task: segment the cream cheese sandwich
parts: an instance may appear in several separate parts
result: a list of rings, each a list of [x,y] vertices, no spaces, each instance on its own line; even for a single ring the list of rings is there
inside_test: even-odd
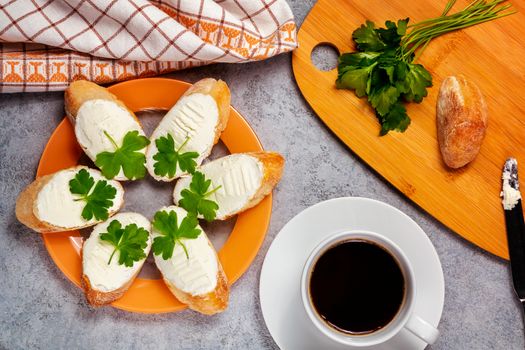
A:
[[[105,220],[119,210],[123,204],[124,190],[119,182],[107,179],[97,170],[82,166],[76,166],[44,176],[38,178],[32,183],[19,195],[16,205],[16,215],[19,221],[38,232],[56,232],[89,227]]]
[[[213,146],[218,140],[227,123],[230,111],[230,91],[224,81],[208,78],[199,81],[190,87],[172,108],[166,114],[150,137],[150,144],[146,153],[146,162],[148,171],[156,180],[171,181],[186,173],[191,172],[209,155]]]
[[[126,213],[119,213],[106,221],[95,226],[90,236],[84,243],[82,249],[82,285],[89,303],[94,306],[101,306],[112,302],[123,296],[130,286],[142,267],[150,250],[152,242],[151,234],[151,224],[142,214],[128,212]]]

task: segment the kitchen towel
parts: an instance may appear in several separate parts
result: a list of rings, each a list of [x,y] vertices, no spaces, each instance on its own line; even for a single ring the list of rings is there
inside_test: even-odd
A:
[[[292,50],[297,46],[296,27],[291,10],[285,0],[164,0],[158,1],[136,0],[0,0],[0,92],[44,91],[63,90],[74,80],[85,79],[101,84],[161,74],[176,70],[218,62],[239,63],[260,60]]]

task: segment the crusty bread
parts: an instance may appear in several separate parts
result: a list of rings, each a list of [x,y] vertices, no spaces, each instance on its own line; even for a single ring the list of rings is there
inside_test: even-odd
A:
[[[96,163],[97,155],[104,151],[114,151],[114,145],[110,144],[110,148],[102,142],[92,142],[85,131],[86,124],[95,131],[95,136],[98,132],[104,137],[101,133],[107,131],[111,133],[114,131],[103,129],[104,122],[100,119],[110,116],[120,124],[127,126],[119,131],[118,136],[112,135],[116,139],[119,145],[126,133],[133,130],[137,130],[139,134],[145,136],[140,121],[132,111],[121,101],[114,95],[105,88],[91,82],[83,80],[79,80],[70,84],[66,90],[64,97],[66,114],[74,127],[77,140],[79,144],[89,158]],[[82,120],[78,119],[79,112],[85,103],[96,99],[95,105],[101,106],[100,100],[104,101],[104,105],[110,104],[115,106],[118,113],[110,113],[107,115],[99,113],[95,110],[90,110],[83,114]],[[114,178],[121,181],[132,180],[127,178],[121,168]],[[146,146],[141,151],[145,152]],[[102,146],[100,149],[95,148]],[[119,132],[123,132],[122,136]]]
[[[214,129],[214,138],[208,149],[204,152],[200,154],[199,158],[202,160],[208,157],[211,152],[212,148],[218,141],[228,122],[230,111],[230,101],[231,97],[229,88],[225,82],[221,80],[216,80],[212,78],[205,78],[195,83],[182,95],[180,99],[197,93],[211,96],[216,102],[218,109],[218,119]],[[171,181],[184,174],[176,174],[176,176],[172,178],[155,174],[154,169],[154,164],[151,160],[156,149],[155,140],[154,138],[158,132],[158,126],[157,128],[150,137],[150,144],[146,152],[147,161],[146,162],[147,169],[151,176],[160,181]]]
[[[222,132],[225,129],[228,122],[230,111],[230,105],[231,95],[228,86],[224,81],[211,78],[205,78],[195,83],[184,93],[182,97],[197,93],[206,94],[212,96],[217,103],[219,114],[219,120],[215,130],[216,130],[213,145],[217,143]],[[210,154],[208,153],[205,157],[206,157]]]
[[[228,307],[229,289],[228,281],[217,255],[216,255],[218,267],[217,284],[214,290],[204,295],[192,295],[177,288],[173,283],[163,276],[164,281],[170,290],[178,300],[187,305],[191,309],[206,315],[212,315],[223,311]],[[212,244],[208,241],[210,246],[213,248]],[[204,232],[200,234],[205,234]]]
[[[247,199],[238,210],[226,213],[223,215],[217,214],[216,220],[226,220],[246,210],[255,206],[261,202],[265,196],[269,194],[281,179],[284,166],[284,158],[279,153],[262,151],[264,152],[254,152],[231,154],[234,155],[246,155],[257,159],[262,164],[263,172],[260,185],[252,196]],[[180,199],[180,194],[184,188],[189,187],[190,179],[190,174],[186,180],[177,182],[173,194],[174,203],[177,204]],[[220,158],[213,161],[218,161],[223,158]]]
[[[24,189],[20,194],[17,200],[15,212],[18,220],[28,227],[40,233],[68,231],[92,226],[100,222],[101,221],[95,221],[81,226],[73,227],[62,227],[45,222],[39,219],[36,214],[37,197],[42,188],[60,171],[69,170],[77,171],[83,168],[88,169],[84,166],[77,166],[70,168],[61,170],[52,174],[44,176],[38,178]],[[109,212],[109,216],[111,216],[117,212],[122,206],[124,203],[123,197],[119,199],[118,207],[114,210]],[[123,192],[122,186],[116,181],[106,180],[109,182]]]
[[[253,207],[261,202],[267,195],[271,193],[273,189],[281,179],[284,167],[285,160],[281,154],[274,152],[252,152],[247,154],[257,158],[263,165],[264,173],[262,182],[260,187],[253,197],[250,200],[241,210],[229,216],[230,217]]]
[[[487,106],[479,88],[474,84],[466,80],[463,75],[447,77],[442,84],[439,93],[437,105],[437,132],[439,145],[444,162],[449,168],[459,168],[464,166],[475,159],[480,150],[481,145],[485,135],[488,122],[488,117]]]
[[[43,233],[50,232],[62,231],[64,230],[51,225],[50,225],[38,219],[34,213],[34,208],[36,204],[36,199],[38,194],[44,185],[52,178],[54,174],[39,177],[24,189],[17,198],[15,212],[17,219],[22,223],[35,231]]]
[[[64,97],[65,109],[66,113],[73,125],[74,125],[77,114],[79,109],[85,101],[98,99],[112,101],[129,111],[130,114],[140,123],[139,119],[136,116],[127,106],[114,95],[107,90],[107,89],[92,82],[84,80],[78,80],[71,83],[65,91]]]
[[[106,263],[114,247],[100,241],[100,235],[107,231],[107,227],[113,220],[117,220],[121,223],[123,228],[130,224],[135,224],[139,227],[146,229],[149,235],[147,246],[143,252],[148,255],[152,245],[151,230],[151,223],[143,216],[137,213],[127,212],[129,213],[120,213],[102,223],[95,226],[89,238],[84,240],[81,252],[82,269],[81,284],[88,301],[92,306],[97,307],[105,305],[117,300],[122,297],[129,288],[140,271],[146,259],[146,257],[139,261],[135,261],[133,267],[126,267],[117,263],[120,253],[117,253],[111,265]],[[124,273],[137,269],[119,288],[109,291],[99,290],[93,284],[88,275],[94,278],[93,272],[97,273],[95,280],[96,285],[98,277],[107,278],[110,271],[119,272],[116,268],[120,269],[120,272]],[[95,260],[90,262],[88,267],[85,258],[89,256],[85,254],[92,254],[102,260]],[[122,280],[128,275],[124,274]],[[109,251],[106,247],[110,247]],[[113,283],[117,282],[113,279]]]
[[[214,247],[201,227],[197,226],[201,232],[198,236],[192,239],[181,238],[172,251],[172,256],[165,260],[161,254],[154,254],[155,262],[167,286],[177,299],[192,309],[201,313],[211,315],[225,310],[228,304],[229,294],[229,287],[226,275]],[[187,213],[184,209],[176,206],[167,206],[158,211],[174,212],[177,216],[177,225],[181,225]],[[198,281],[199,276],[204,276],[204,280],[208,281],[212,279],[211,271],[205,271],[212,265],[217,277],[212,291],[209,286],[202,288]],[[152,229],[153,243],[160,235],[153,222]],[[184,278],[188,284],[186,288],[176,283],[185,283]],[[191,261],[185,259],[196,259]],[[191,272],[197,274],[192,276]]]
[[[97,307],[103,306],[111,303],[121,298],[124,294],[129,288],[140,271],[140,268],[127,283],[120,288],[111,292],[107,292],[99,291],[93,288],[90,282],[88,277],[84,274],[82,274],[81,279],[81,285],[84,291],[86,298],[90,305]]]

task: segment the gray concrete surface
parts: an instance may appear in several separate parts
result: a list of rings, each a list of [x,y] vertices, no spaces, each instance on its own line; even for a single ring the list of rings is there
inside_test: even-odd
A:
[[[245,117],[258,134],[265,148],[282,152],[287,160],[285,175],[274,194],[274,209],[270,227],[263,245],[252,266],[232,288],[231,303],[227,311],[214,317],[205,317],[190,311],[160,315],[145,315],[128,313],[111,308],[92,309],[86,303],[80,290],[67,280],[52,262],[39,236],[17,222],[14,213],[15,199],[22,188],[32,181],[40,155],[49,136],[63,116],[62,93],[0,95],[0,296],[0,349],[85,349],[102,348],[125,349],[272,349],[277,348],[266,328],[261,314],[258,297],[258,282],[263,259],[274,237],[287,221],[304,208],[326,199],[342,196],[364,196],[384,201],[406,212],[425,230],[434,244],[442,262],[446,285],[445,307],[440,325],[441,337],[430,349],[524,349],[524,343],[521,311],[512,291],[507,263],[482,251],[460,238],[406,199],[357,158],[327,130],[301,97],[293,79],[290,55],[283,55],[264,62],[240,65],[216,65],[177,73],[169,76],[192,82],[208,76],[224,79],[231,87],[233,104]],[[302,22],[313,1],[291,1],[298,23]]]

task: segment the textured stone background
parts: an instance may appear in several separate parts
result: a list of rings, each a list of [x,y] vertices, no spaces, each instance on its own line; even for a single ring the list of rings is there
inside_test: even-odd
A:
[[[128,313],[111,308],[93,309],[87,306],[82,294],[55,266],[46,251],[40,237],[17,222],[14,215],[14,205],[18,192],[33,180],[40,155],[48,138],[64,114],[62,93],[0,95],[0,243],[0,349],[87,349],[91,348],[140,349],[144,348],[217,349],[272,349],[277,348],[263,322],[258,299],[258,283],[262,262],[272,240],[285,223],[304,208],[326,199],[342,196],[362,196],[381,200],[406,212],[425,230],[434,244],[442,262],[446,285],[445,307],[440,325],[441,337],[431,349],[524,349],[523,328],[519,305],[512,290],[507,263],[476,248],[447,229],[406,199],[359,160],[327,130],[301,97],[293,79],[290,55],[283,55],[264,62],[239,65],[217,65],[181,72],[169,76],[192,82],[208,76],[224,79],[232,89],[232,103],[245,117],[257,133],[266,149],[282,152],[287,160],[285,176],[274,194],[274,211],[266,240],[251,267],[232,289],[230,307],[222,315],[207,317],[189,311],[164,315],[144,315]],[[300,25],[314,1],[289,1]],[[312,166],[313,159],[321,163]]]

